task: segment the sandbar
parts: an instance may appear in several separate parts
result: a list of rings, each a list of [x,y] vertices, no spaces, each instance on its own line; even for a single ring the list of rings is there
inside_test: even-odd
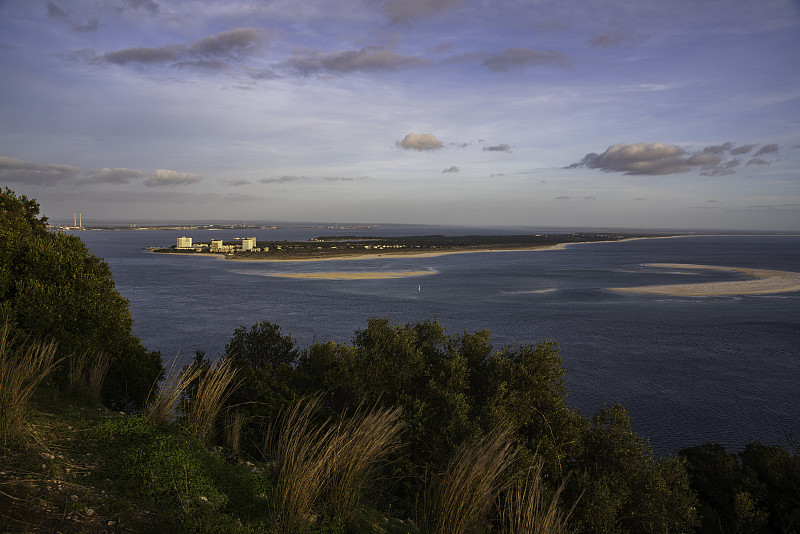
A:
[[[423,271],[385,272],[315,272],[293,273],[272,273],[268,276],[287,278],[312,279],[339,280],[385,279],[400,278],[429,275],[437,273],[431,269]]]
[[[760,295],[800,291],[800,273],[794,272],[746,268],[687,264],[657,263],[646,264],[651,267],[696,270],[703,269],[721,271],[732,271],[741,273],[752,278],[752,280],[702,283],[656,285],[629,287],[606,288],[607,290],[617,292],[680,296],[716,296],[739,295]]]
[[[445,250],[433,252],[418,252],[413,250],[375,253],[368,254],[360,253],[346,254],[316,257],[296,258],[264,258],[256,256],[225,256],[224,259],[232,261],[259,262],[310,262],[377,259],[396,258],[428,258],[456,254],[537,251],[561,250],[568,245],[581,244],[585,242],[571,242],[552,245],[526,247],[465,249],[453,250]],[[607,241],[594,241],[585,243],[598,243]]]

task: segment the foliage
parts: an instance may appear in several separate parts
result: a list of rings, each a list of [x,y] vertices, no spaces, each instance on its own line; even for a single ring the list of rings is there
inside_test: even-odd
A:
[[[631,431],[627,413],[621,406],[602,410],[590,420],[568,407],[558,346],[550,341],[494,348],[486,331],[449,336],[436,320],[397,326],[384,319],[370,319],[366,329],[357,332],[352,345],[317,342],[301,355],[294,382],[302,392],[324,391],[327,407],[335,414],[356,401],[380,402],[402,408],[408,452],[394,464],[394,475],[402,477],[400,495],[412,501],[426,472],[444,471],[459,447],[500,425],[513,429],[513,438],[521,447],[515,459],[515,470],[524,470],[542,463],[542,486],[549,495],[573,472],[570,483],[565,487],[559,501],[568,508],[577,502],[572,518],[576,528],[584,532],[627,530],[645,532],[690,531],[696,520],[696,502],[682,462],[676,459],[655,460],[648,445]]]
[[[59,355],[68,359],[86,352],[103,352],[109,356],[110,366],[103,387],[104,398],[118,405],[129,403],[141,406],[151,385],[162,373],[160,355],[146,350],[131,332],[132,321],[127,302],[116,290],[111,272],[107,264],[89,252],[82,241],[75,236],[47,231],[44,217],[37,218],[39,207],[37,203],[6,188],[0,195],[0,240],[4,245],[0,250],[0,319],[35,337],[52,339],[57,342]],[[66,370],[61,377],[66,381]]]
[[[689,487],[689,480],[682,462],[674,458],[654,460],[649,444],[631,430],[629,416],[625,408],[618,404],[600,410],[591,420],[591,427],[584,435],[582,452],[575,460],[576,476],[569,486],[568,494],[584,493],[574,512],[579,529],[588,532],[683,532],[691,530],[696,524],[696,499]]]
[[[692,484],[700,499],[702,524],[700,532],[716,532],[720,530],[733,533],[756,532],[800,532],[800,456],[783,447],[765,445],[753,441],[740,454],[727,453],[721,444],[709,443],[681,450],[680,454],[686,461]]]
[[[131,498],[139,499],[144,505],[163,511],[154,515],[157,529],[175,528],[185,532],[203,530],[234,531],[235,519],[260,523],[268,519],[267,499],[253,499],[270,491],[270,484],[262,477],[253,475],[245,466],[232,465],[210,451],[178,426],[156,427],[141,417],[128,417],[106,421],[93,428],[90,437],[101,451],[107,455],[101,476],[114,479],[118,488]]]
[[[226,353],[230,356],[239,367],[246,366],[254,370],[266,370],[274,374],[281,368],[295,363],[298,353],[294,341],[291,336],[282,334],[279,326],[266,321],[252,325],[249,331],[243,326],[236,329],[231,339],[225,348]]]
[[[280,411],[288,406],[297,395],[293,386],[294,376],[294,366],[299,353],[292,336],[281,334],[280,326],[265,321],[253,325],[249,330],[243,326],[236,329],[225,348],[227,357],[231,359],[232,366],[236,371],[239,385],[227,400],[225,406],[228,410],[237,409],[248,422],[243,426],[242,437],[246,445],[246,449],[254,456],[259,455],[258,447],[263,440],[263,430]],[[210,363],[204,359],[204,352],[198,351],[194,363],[208,367]]]
[[[54,342],[47,343],[30,341],[24,344],[13,334],[9,325],[5,324],[0,327],[0,437],[4,446],[10,441],[15,441],[22,435],[24,415],[30,398],[38,386],[50,373],[58,363],[55,357],[56,347]]]

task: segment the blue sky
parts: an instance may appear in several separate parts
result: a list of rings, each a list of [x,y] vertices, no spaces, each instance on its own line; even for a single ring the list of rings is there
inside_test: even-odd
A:
[[[51,220],[71,221],[73,212],[83,212],[83,220],[134,223],[163,220],[296,221],[486,225],[800,230],[800,3],[796,0],[581,0],[228,0],[0,0],[0,184],[38,200]]]

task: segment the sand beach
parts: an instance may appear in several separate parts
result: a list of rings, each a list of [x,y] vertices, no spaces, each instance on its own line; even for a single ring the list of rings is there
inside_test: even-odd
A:
[[[366,272],[316,272],[294,273],[273,273],[268,275],[274,277],[304,279],[339,280],[370,280],[400,278],[430,275],[437,272],[429,269],[422,271],[393,271],[379,272],[381,271]]]
[[[800,273],[793,272],[733,267],[687,264],[657,263],[645,264],[652,267],[675,269],[700,270],[732,271],[741,273],[752,278],[751,280],[702,283],[673,284],[627,287],[606,288],[607,290],[617,292],[680,296],[713,296],[736,295],[760,295],[800,291]]]

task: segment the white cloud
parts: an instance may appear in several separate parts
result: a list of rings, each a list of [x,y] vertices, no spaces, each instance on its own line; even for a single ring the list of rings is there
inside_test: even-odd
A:
[[[611,172],[622,172],[629,175],[665,175],[683,173],[698,169],[704,170],[700,174],[706,176],[721,176],[735,174],[735,168],[741,164],[741,160],[735,158],[725,159],[727,154],[741,154],[751,150],[754,145],[744,145],[736,149],[733,143],[727,142],[722,145],[709,146],[701,151],[693,153],[679,146],[660,143],[615,144],[601,154],[594,153],[586,154],[581,161],[568,166],[568,168],[586,167]],[[766,149],[768,153],[778,151],[777,145],[766,145],[760,152]],[[769,164],[760,158],[753,158],[747,164]]]
[[[421,151],[428,151],[441,149],[443,147],[443,143],[436,138],[433,134],[427,133],[422,134],[418,133],[408,133],[402,141],[396,141],[396,146],[405,149],[411,149]]]

